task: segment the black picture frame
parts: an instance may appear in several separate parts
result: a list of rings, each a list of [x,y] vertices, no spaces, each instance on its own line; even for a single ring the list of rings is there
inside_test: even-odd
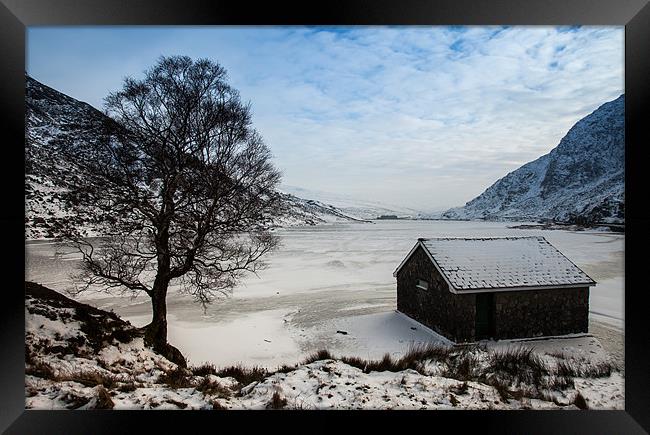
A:
[[[239,429],[322,431],[342,430],[356,419],[363,419],[364,431],[394,422],[404,429],[423,427],[464,432],[468,429],[502,433],[645,433],[650,431],[649,332],[644,271],[640,266],[647,252],[650,215],[643,209],[649,195],[644,170],[649,160],[644,159],[650,142],[644,117],[650,96],[650,7],[647,0],[501,0],[495,1],[459,0],[432,1],[410,0],[356,0],[293,4],[273,2],[260,3],[187,0],[110,0],[0,0],[0,86],[2,90],[0,117],[5,124],[2,134],[2,185],[3,206],[0,210],[0,223],[4,232],[2,290],[0,339],[2,355],[0,362],[0,429],[11,434],[44,433],[87,433],[178,432],[199,424],[209,431],[225,430],[226,423],[235,423]],[[333,411],[49,411],[24,410],[24,296],[21,292],[24,280],[24,193],[21,179],[24,175],[25,31],[26,26],[56,25],[193,25],[347,24],[368,25],[400,24],[419,25],[455,24],[476,25],[504,24],[518,25],[625,25],[626,157],[625,314],[625,411],[425,411],[355,412]]]

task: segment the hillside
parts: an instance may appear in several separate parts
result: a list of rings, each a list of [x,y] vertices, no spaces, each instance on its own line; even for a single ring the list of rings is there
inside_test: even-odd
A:
[[[87,235],[94,235],[92,209],[85,216],[72,211],[62,198],[63,186],[54,183],[54,179],[67,180],[75,176],[74,170],[62,163],[57,151],[61,145],[90,150],[102,139],[102,127],[106,117],[99,111],[87,104],[76,100],[54,90],[27,76],[26,81],[26,132],[25,155],[25,224],[26,238],[54,237],[62,229],[59,218],[66,217],[77,227],[87,228]]]
[[[624,94],[615,100],[604,104],[574,125],[552,151],[508,174],[486,189],[482,194],[468,202],[462,207],[450,209],[441,216],[448,219],[530,220],[549,220],[560,222],[584,224],[605,223],[624,223],[624,131]]]
[[[375,219],[379,216],[384,215],[396,215],[402,217],[417,217],[423,213],[417,210],[385,203],[374,201],[361,200],[347,195],[319,191],[293,186],[283,185],[279,189],[284,192],[298,197],[307,198],[330,205],[347,214],[362,219]]]
[[[27,239],[50,238],[57,236],[62,228],[61,218],[66,217],[77,227],[83,229],[87,236],[102,234],[94,218],[92,209],[86,210],[84,214],[72,212],[63,199],[61,194],[65,188],[61,183],[55,184],[54,179],[68,179],[77,175],[74,169],[61,163],[58,148],[62,145],[78,148],[91,155],[100,141],[105,139],[102,132],[103,123],[111,122],[104,114],[86,103],[76,100],[45,85],[26,75],[26,138],[25,149],[26,153],[25,184],[25,230]],[[319,201],[303,199],[291,194],[283,194],[290,205],[290,214],[279,224],[283,226],[304,225],[313,225],[330,222],[360,222],[362,218]]]

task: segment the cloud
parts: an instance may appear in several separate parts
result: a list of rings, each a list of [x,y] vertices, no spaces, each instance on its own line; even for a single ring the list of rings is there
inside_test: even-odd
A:
[[[353,193],[368,199],[430,209],[462,204],[517,167],[550,151],[576,121],[623,92],[624,36],[623,27],[587,27],[421,26],[342,26],[334,27],[246,27],[92,28],[80,29],[30,28],[28,40],[29,70],[38,80],[97,106],[105,93],[116,88],[125,75],[138,75],[161,54],[187,54],[194,57],[210,57],[226,67],[232,83],[253,106],[254,123],[272,149],[286,183],[316,190]]]

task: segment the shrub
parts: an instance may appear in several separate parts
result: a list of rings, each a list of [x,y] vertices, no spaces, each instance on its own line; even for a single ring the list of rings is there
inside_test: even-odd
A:
[[[267,370],[261,367],[255,366],[249,368],[238,365],[221,369],[215,373],[216,376],[223,377],[233,377],[237,382],[243,386],[249,385],[250,383],[263,380],[268,374]]]
[[[267,406],[267,409],[280,409],[284,408],[287,404],[287,400],[283,397],[280,395],[278,391],[275,391],[270,401]]]
[[[332,355],[327,350],[323,349],[321,349],[312,354],[305,358],[303,362],[304,365],[309,364],[314,362],[317,361],[329,359],[334,359]]]
[[[479,373],[479,361],[478,357],[474,352],[473,348],[466,347],[457,352],[450,354],[446,362],[447,367],[442,372],[442,376],[448,377],[463,381],[474,380],[478,379],[482,373]]]
[[[582,372],[582,376],[585,377],[597,378],[602,377],[609,377],[615,368],[611,363],[604,361],[595,364],[591,364],[585,367]]]
[[[500,375],[505,378],[516,384],[521,383],[540,385],[543,376],[548,375],[549,371],[543,361],[537,354],[533,353],[533,349],[520,346],[521,347],[508,349],[504,351],[498,351],[491,354],[489,360],[490,366],[489,370],[494,373]]]
[[[293,371],[296,370],[297,366],[297,365],[292,366],[285,364],[277,368],[276,373],[285,373],[285,374]]]
[[[429,344],[421,345],[412,345],[401,358],[395,360],[387,353],[379,360],[367,360],[357,357],[341,357],[340,360],[346,364],[360,369],[366,373],[373,371],[389,371],[396,372],[411,369],[417,371],[422,374],[426,374],[423,369],[423,361],[430,360],[443,361],[449,358],[455,350],[451,347],[441,346]]]
[[[204,363],[198,366],[191,367],[190,370],[194,375],[199,376],[216,375],[217,371],[216,366],[215,368],[214,364],[208,363]]]
[[[363,358],[355,357],[342,357],[341,360],[344,363],[357,368],[364,371],[368,363],[368,361],[361,359]]]
[[[544,387],[553,390],[564,390],[568,388],[573,388],[575,384],[572,377],[568,376],[555,375],[549,377],[545,383]]]
[[[159,377],[158,382],[164,383],[173,388],[185,388],[193,386],[188,375],[188,371],[180,367],[177,367],[169,371],[165,372]]]
[[[513,397],[509,390],[508,385],[496,379],[495,379],[489,384],[495,388],[500,397],[503,402],[508,403],[511,398]]]
[[[396,361],[392,360],[392,359],[389,353],[386,353],[381,360],[375,361],[371,361],[367,362],[364,372],[368,373],[374,371],[379,371],[377,372],[386,371],[394,371],[392,372],[400,371]]]
[[[429,343],[425,344],[413,345],[409,347],[406,353],[401,360],[406,363],[407,362],[416,361],[420,362],[426,360],[433,360],[443,362],[447,360],[454,351],[454,348],[450,346],[442,346]]]
[[[616,367],[607,361],[603,361],[593,364],[586,361],[582,363],[578,363],[566,361],[559,361],[556,366],[555,372],[558,376],[573,377],[586,377],[591,378],[608,377]]]
[[[213,410],[226,410],[229,408],[227,408],[221,404],[218,400],[213,400],[212,402],[212,406]]]
[[[576,377],[580,376],[580,369],[576,365],[576,364],[569,361],[559,361],[556,365],[555,372],[557,376],[564,377]]]
[[[231,396],[231,391],[216,381],[211,380],[207,377],[204,377],[195,388],[196,390],[201,392],[206,395],[216,396],[224,398],[227,398]]]

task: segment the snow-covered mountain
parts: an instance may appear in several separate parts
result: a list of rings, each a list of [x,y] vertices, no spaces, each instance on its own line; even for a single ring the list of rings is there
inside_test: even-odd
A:
[[[79,228],[83,228],[88,236],[99,234],[95,224],[92,209],[83,215],[78,212],[73,213],[62,198],[63,185],[54,183],[54,175],[58,174],[58,179],[77,176],[74,170],[60,163],[56,150],[58,145],[64,143],[76,147],[82,147],[92,154],[94,145],[102,139],[102,124],[108,119],[103,113],[86,103],[79,101],[49,87],[26,75],[26,131],[25,226],[27,239],[55,237],[62,228],[60,218],[66,216]],[[303,225],[312,225],[329,222],[348,222],[363,221],[363,216],[359,216],[320,201],[304,199],[290,194],[285,194],[285,198],[291,205],[291,213],[280,224],[284,226]]]
[[[319,202],[328,204],[349,215],[362,219],[375,219],[380,216],[385,215],[393,215],[401,217],[408,217],[413,218],[421,215],[420,211],[409,208],[372,201],[362,200],[346,195],[307,189],[300,187],[286,185],[282,185],[279,189],[283,192],[305,198],[311,198]]]
[[[441,216],[448,219],[531,220],[549,220],[582,224],[603,223],[624,223],[624,94],[615,100],[606,103],[576,123],[550,153],[526,164],[497,181],[480,195],[461,207],[448,210]]]
[[[26,238],[54,237],[61,230],[61,217],[67,217],[74,225],[88,229],[88,235],[93,235],[92,209],[85,215],[73,212],[63,199],[62,194],[64,187],[54,179],[65,180],[75,176],[75,172],[62,163],[57,151],[60,144],[67,144],[74,147],[84,147],[89,150],[102,138],[102,126],[106,116],[88,104],[76,100],[26,76],[26,132],[25,155],[25,220]]]
[[[366,220],[352,215],[346,211],[329,204],[317,200],[301,198],[291,194],[281,192],[284,197],[291,205],[291,210],[288,217],[283,219],[279,222],[280,226],[311,225],[322,223],[349,222],[367,222]]]

